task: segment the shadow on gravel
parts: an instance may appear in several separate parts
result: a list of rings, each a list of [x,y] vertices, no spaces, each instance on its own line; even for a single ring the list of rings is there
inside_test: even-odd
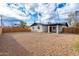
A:
[[[15,38],[14,38],[10,35],[6,34],[2,34],[0,37],[0,56],[29,56],[33,54],[33,53],[30,52],[25,49],[22,45],[17,42]]]

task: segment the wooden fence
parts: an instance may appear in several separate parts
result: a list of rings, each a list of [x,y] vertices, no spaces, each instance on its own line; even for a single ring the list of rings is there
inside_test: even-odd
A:
[[[0,33],[3,32],[3,33],[12,32],[31,32],[31,29],[29,28],[2,28],[4,29],[0,28]],[[69,33],[78,34],[79,32],[79,28],[69,27],[67,28],[63,28],[63,33]]]
[[[71,27],[67,27],[69,28],[63,28],[63,32],[66,33],[71,33],[78,34],[79,32],[79,28]]]
[[[29,28],[3,28],[2,31],[3,33],[10,32],[31,32],[31,29]]]

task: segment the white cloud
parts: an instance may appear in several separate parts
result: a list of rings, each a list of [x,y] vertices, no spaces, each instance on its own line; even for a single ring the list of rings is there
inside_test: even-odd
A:
[[[24,17],[25,14],[20,11],[16,9],[11,9],[7,7],[6,8],[6,4],[2,4],[4,3],[0,4],[0,14],[3,15],[16,18],[16,19],[25,20],[28,18],[26,17]],[[21,17],[20,15],[21,13]],[[23,16],[22,16],[22,15],[23,15]]]
[[[54,11],[55,7],[55,4],[53,3],[44,4],[40,3],[28,3],[24,4],[25,8],[26,8],[25,13],[24,13],[17,9],[17,8],[22,7],[24,6],[19,3],[18,6],[13,5],[15,4],[11,5],[15,8],[11,8],[7,7],[5,3],[3,3],[1,4],[0,2],[0,14],[7,16],[16,18],[22,20],[27,20],[31,19],[31,15],[30,17],[29,13],[33,14],[36,13],[31,10],[33,9],[38,12],[42,14],[43,15],[38,18],[39,20],[37,21],[41,21],[40,20],[44,22],[46,22],[50,19],[48,18],[52,18],[57,15]],[[60,18],[66,18],[69,16],[67,16],[69,12],[76,10],[79,10],[79,8],[78,4],[68,3],[67,3],[65,7],[61,8],[58,9],[59,14]],[[54,18],[54,20],[55,20],[55,19]]]
[[[38,12],[42,14],[43,15],[39,18],[39,22],[41,19],[41,23],[42,21],[43,23],[49,21],[49,18],[52,18],[54,15],[55,4],[54,3],[50,4],[52,3],[45,4],[41,4],[41,2],[38,7]]]
[[[0,2],[3,3],[8,3],[6,2],[11,3],[79,3],[79,0],[1,0]]]
[[[55,13],[57,17],[58,17],[58,16],[56,12],[54,13],[54,11],[53,11],[55,7],[55,5],[53,4],[46,4],[48,5],[39,4],[38,12],[39,11],[43,16],[39,19],[44,22],[45,22],[49,20],[49,18],[53,17],[54,16]],[[59,17],[61,20],[62,18],[62,22],[65,18],[68,18],[68,14],[71,12],[78,10],[79,12],[79,4],[77,3],[67,3],[65,7],[61,8],[58,9]],[[53,23],[55,19],[52,19],[52,21]]]
[[[64,18],[68,18],[68,14],[71,12],[73,12],[77,10],[79,10],[78,5],[77,3],[67,3],[65,7],[61,8],[58,9],[58,14],[59,12],[60,17]]]

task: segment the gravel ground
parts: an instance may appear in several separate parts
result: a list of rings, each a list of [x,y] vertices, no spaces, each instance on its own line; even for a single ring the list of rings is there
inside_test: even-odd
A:
[[[18,33],[5,33],[0,36],[0,55],[2,55],[3,57],[3,55],[18,56],[68,56],[75,55],[79,55],[79,53],[78,53],[74,50],[72,44],[73,46],[73,42],[74,42],[76,38],[78,38],[79,35],[73,34],[60,34],[58,35],[54,33],[36,33],[28,32],[30,33],[26,32],[20,32]]]

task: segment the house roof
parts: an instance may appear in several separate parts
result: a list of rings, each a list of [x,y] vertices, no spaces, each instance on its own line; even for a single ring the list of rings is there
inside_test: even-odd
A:
[[[46,24],[38,23],[34,23],[30,26],[42,25],[43,26],[57,26],[55,25],[67,26],[68,28],[68,26],[67,22],[63,23],[58,23]]]
[[[34,23],[30,26],[40,25],[44,25],[41,23]]]

